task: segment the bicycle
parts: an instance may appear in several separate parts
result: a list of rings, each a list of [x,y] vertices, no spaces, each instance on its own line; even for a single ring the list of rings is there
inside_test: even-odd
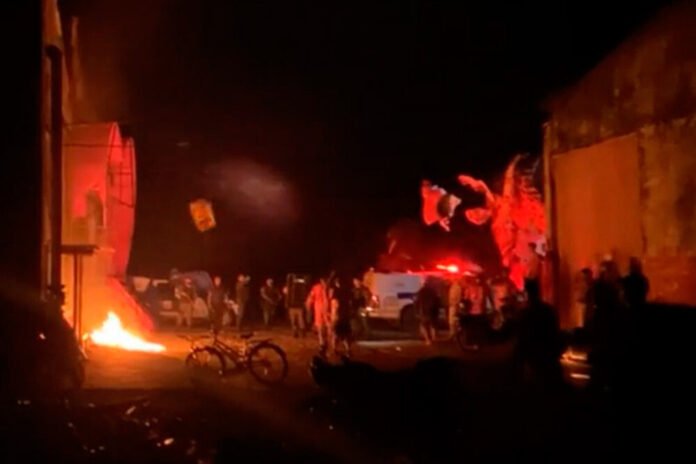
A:
[[[242,370],[247,369],[256,380],[264,385],[271,386],[279,384],[286,379],[288,371],[288,364],[285,351],[269,339],[251,339],[255,335],[251,332],[238,335],[241,342],[232,344],[221,340],[217,335],[208,335],[196,337],[179,336],[191,342],[190,352],[185,359],[185,365],[189,368],[204,368],[215,371],[216,374],[222,377],[232,370]],[[212,338],[212,342],[200,345],[199,341]],[[234,364],[234,368],[228,368],[228,360]]]

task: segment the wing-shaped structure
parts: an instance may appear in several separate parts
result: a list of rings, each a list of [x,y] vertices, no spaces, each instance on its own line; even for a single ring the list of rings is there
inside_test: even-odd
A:
[[[519,167],[523,157],[517,154],[508,165],[504,174],[502,192],[498,194],[493,193],[483,181],[464,174],[458,177],[460,184],[484,195],[486,200],[486,207],[465,210],[464,214],[468,221],[476,225],[483,225],[490,220],[493,237],[500,253],[503,265],[510,268],[512,279],[518,287],[522,287],[524,278],[528,273],[526,266],[530,261],[531,250],[529,244],[534,242],[537,255],[545,253],[545,240],[546,222],[542,195],[534,185],[533,179],[538,162],[529,170],[524,171]]]

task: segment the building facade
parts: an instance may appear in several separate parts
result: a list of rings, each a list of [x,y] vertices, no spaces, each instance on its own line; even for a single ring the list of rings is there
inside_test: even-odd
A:
[[[696,21],[696,3],[684,2],[662,11],[651,23],[621,45],[574,86],[556,95],[545,104],[550,117],[545,126],[544,156],[547,166],[547,212],[550,217],[549,237],[557,256],[557,302],[563,310],[564,322],[568,325],[578,318],[572,312],[574,276],[584,267],[595,267],[605,255],[611,254],[625,273],[629,257],[640,257],[651,283],[650,299],[668,303],[696,305],[696,208]]]

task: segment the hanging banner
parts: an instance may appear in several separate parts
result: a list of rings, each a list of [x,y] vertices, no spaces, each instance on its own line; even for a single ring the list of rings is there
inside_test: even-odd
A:
[[[215,227],[216,223],[211,202],[204,199],[199,199],[191,202],[189,205],[190,211],[195,227],[201,232],[207,231]]]

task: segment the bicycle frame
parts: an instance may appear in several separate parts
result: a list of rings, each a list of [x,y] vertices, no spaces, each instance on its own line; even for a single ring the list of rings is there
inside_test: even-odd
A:
[[[222,341],[217,335],[213,335],[211,342],[199,345],[198,342],[204,338],[191,340],[190,352],[198,348],[208,347],[213,348],[219,352],[225,359],[232,361],[237,368],[245,368],[248,360],[248,353],[256,346],[262,343],[270,341],[272,339],[258,339],[254,340],[246,338],[242,338],[239,342],[232,344]]]
[[[190,341],[190,352],[185,361],[186,365],[189,366],[189,362],[196,363],[198,353],[205,352],[219,359],[221,366],[217,371],[219,375],[223,375],[227,372],[232,370],[249,371],[253,377],[262,384],[273,385],[283,381],[287,375],[288,365],[286,355],[282,348],[272,343],[270,338],[264,339],[250,339],[254,334],[242,335],[239,340],[223,341],[213,334],[212,339],[208,336],[195,338],[191,337],[180,336]],[[270,381],[267,376],[269,371],[269,361],[263,353],[273,353],[281,368],[279,377]],[[228,368],[229,362],[234,362],[234,367]],[[202,339],[208,339],[203,344]]]
[[[216,349],[226,358],[232,361],[237,367],[245,365],[249,348],[249,343],[245,340],[242,341],[241,346],[234,346],[224,342],[215,337],[214,338],[211,346]]]

